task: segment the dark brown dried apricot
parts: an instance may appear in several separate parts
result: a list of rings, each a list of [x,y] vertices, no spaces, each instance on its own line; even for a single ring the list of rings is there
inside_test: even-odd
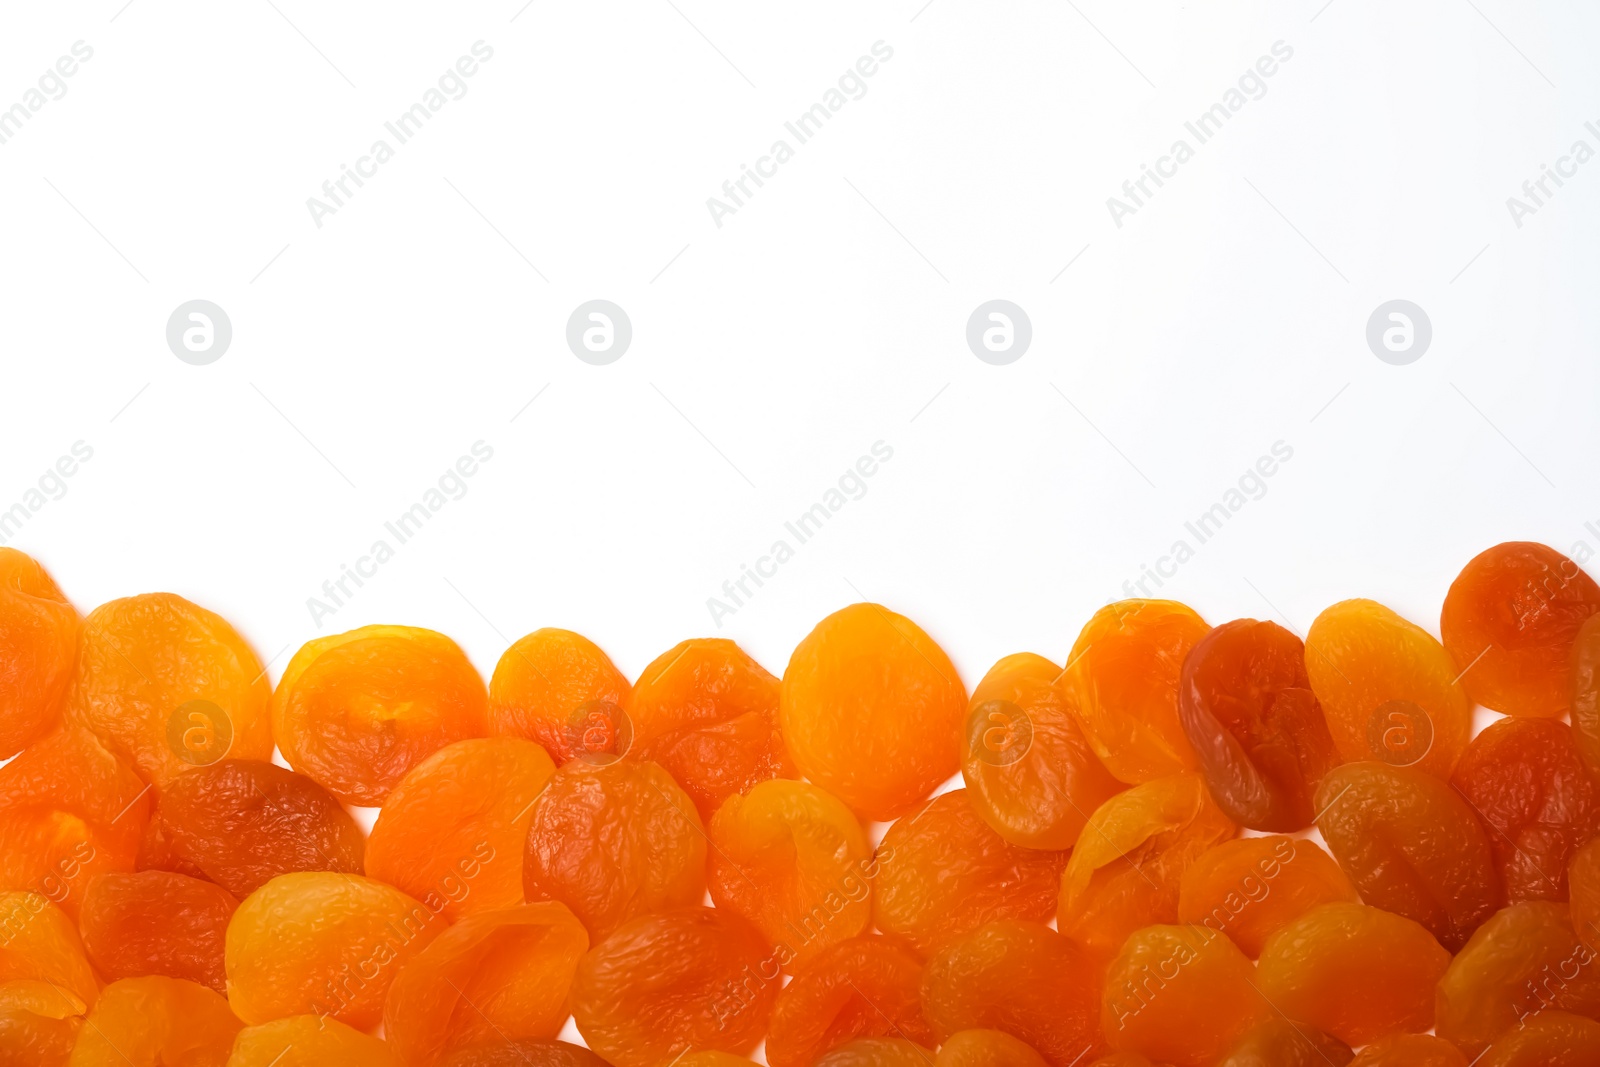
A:
[[[0,760],[8,757],[57,728],[74,672],[81,621],[77,611],[42,566],[22,552],[0,546]]]
[[[78,921],[85,950],[100,974],[110,980],[157,975],[189,980],[225,995],[224,936],[238,901],[221,886],[171,872],[149,871],[137,873],[108,873],[97,876],[88,886]]]
[[[224,1067],[242,1023],[230,1012],[228,1002],[207,987],[182,980],[160,976],[123,979],[106,987],[82,1026],[71,1060],[72,1067],[162,1067],[173,1064],[185,1067]]]
[[[1179,882],[1178,916],[1181,923],[1201,925],[1228,935],[1251,959],[1257,957],[1268,935],[1320,904],[1342,901],[1360,902],[1355,890],[1334,859],[1313,841],[1274,835],[1225,841],[1198,855],[1184,871]]]
[[[1110,964],[1105,978],[1101,1014],[1102,1031],[1113,1047],[1185,1067],[1209,1067],[1247,1032],[1272,1012],[1255,988],[1253,968],[1248,958],[1227,937],[1201,926],[1156,925],[1133,932]]]
[[[623,713],[631,689],[626,678],[599,647],[581,635],[561,629],[544,628],[520,638],[503,653],[491,677],[488,695],[490,733],[497,736],[514,736],[533,741],[545,748],[559,766],[579,755],[626,752],[630,739]]]
[[[830,946],[806,964],[776,996],[765,1051],[770,1067],[807,1067],[825,1052],[858,1037],[897,1036],[931,1047],[934,1036],[923,1016],[920,1002],[921,958],[897,940],[867,934]]]

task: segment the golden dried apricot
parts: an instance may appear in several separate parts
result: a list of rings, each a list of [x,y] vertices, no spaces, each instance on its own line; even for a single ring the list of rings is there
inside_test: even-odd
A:
[[[555,900],[567,904],[597,941],[625,922],[650,911],[701,903],[706,889],[706,837],[693,803],[664,770],[654,763],[629,761],[599,763],[578,759],[561,765],[532,805],[524,864],[524,888],[528,901]]]
[[[211,883],[162,870],[136,873],[110,873],[99,875],[89,884],[79,916],[79,926],[85,951],[101,975],[111,980],[156,975],[185,979],[225,995],[224,940],[227,926],[239,902],[224,889]]]
[[[958,1032],[952,1035],[940,1046],[935,1061],[936,1067],[1047,1067],[1046,1062],[1040,1054],[1025,1043],[1010,1035],[997,1030],[973,1029]]]
[[[1271,935],[1263,948],[1256,976],[1257,986],[1267,1002],[1290,1018],[1312,1026],[1355,1047],[1394,1033],[1426,1031],[1434,1019],[1434,988],[1450,962],[1450,956],[1425,928],[1407,918],[1361,904],[1331,903],[1313,909]]]
[[[41,984],[61,997],[70,997],[78,1005],[77,1010],[65,1014],[76,1014],[96,1001],[99,984],[75,927],[65,914],[42,895],[29,892],[0,892],[0,987],[23,982]],[[46,1006],[57,1006],[47,999]]]
[[[292,657],[272,698],[273,733],[287,762],[348,804],[376,806],[411,768],[449,743],[487,734],[487,693],[481,677],[454,640],[433,631],[405,626],[371,626],[309,641]]]
[[[702,818],[708,819],[726,800],[770,779],[794,777],[795,771],[783,742],[778,723],[780,682],[733,642],[725,639],[693,639],[679,644],[650,663],[634,685],[626,705],[634,740],[629,755],[661,764],[695,802]]]
[[[678,1067],[748,1067],[754,1062],[744,1057],[714,1050],[702,1050],[685,1053],[678,1061]]]
[[[438,1067],[607,1067],[606,1062],[584,1047],[559,1041],[526,1039],[518,1041],[498,1041],[465,1048],[448,1054],[439,1061]],[[696,1067],[690,1060],[697,1054],[691,1053],[679,1061],[679,1067]],[[699,1067],[717,1067],[702,1063]]]
[[[1554,1011],[1540,1015],[1523,1027],[1509,1032],[1496,1042],[1477,1063],[1476,1067],[1588,1067],[1600,1061],[1600,1023],[1590,1018]]]
[[[815,1061],[816,1067],[933,1067],[935,1060],[932,1050],[901,1038],[871,1037],[856,1039],[825,1054]]]
[[[1254,970],[1248,958],[1227,937],[1204,927],[1160,925],[1137,930],[1129,937],[1110,965],[1105,978],[1101,1015],[1102,1030],[1113,1047],[1185,1067],[1211,1067],[1214,1061],[1272,1011],[1254,987]]]
[[[264,667],[245,639],[223,618],[174,594],[156,593],[110,601],[91,612],[83,625],[76,671],[67,702],[67,717],[100,737],[118,756],[135,766],[146,780],[159,787],[196,766],[204,766],[226,756],[267,760],[273,753],[273,732],[269,709],[271,687]]]
[[[992,921],[1010,918],[1048,922],[1055,914],[1067,852],[1028,849],[1009,843],[984,822],[969,800],[969,790],[959,788],[936,797],[894,823],[885,834],[877,852],[878,876],[872,892],[872,915],[879,930],[903,938],[925,956],[947,942]]]
[[[71,1067],[164,1067],[171,1064],[186,1067],[225,1067],[236,1036],[243,1024],[230,1012],[228,1002],[212,990],[192,982],[161,976],[122,979],[107,986],[84,1022],[70,1060]]]
[[[450,922],[479,911],[511,907],[524,902],[523,861],[533,803],[553,773],[555,765],[542,747],[518,737],[468,739],[448,745],[413,767],[386,798],[366,845],[365,873],[433,906]]]
[[[741,918],[724,909],[689,907],[655,912],[624,923],[581,958],[570,994],[576,1025],[591,1049],[617,1067],[664,1067],[687,1049],[747,1054],[764,1035],[778,988],[778,969],[760,935]]]
[[[1088,744],[1069,701],[1070,693],[1056,682],[1062,672],[1055,664],[1035,654],[1009,655],[995,664],[973,692],[961,743],[961,768],[974,809],[1004,840],[1029,849],[1065,849],[1073,846],[1092,812],[1126,785],[1113,778]]]
[[[1354,1054],[1345,1043],[1311,1027],[1292,1022],[1275,1013],[1248,1031],[1214,1067],[1343,1067],[1350,1062]]]
[[[1058,919],[1059,930],[1102,962],[1115,954],[1131,932],[1145,926],[1177,923],[1180,879],[1191,862],[1211,847],[1235,835],[1236,828],[1217,807],[1201,777],[1193,771],[1149,781],[1114,796],[1092,815],[1069,859],[1061,880]]]
[[[1334,859],[1313,841],[1274,835],[1225,841],[1196,856],[1179,879],[1178,918],[1183,924],[1197,924],[1228,935],[1250,958],[1256,958],[1269,935],[1314,907],[1330,902],[1359,902],[1359,896]]]
[[[568,993],[579,958],[589,947],[588,935],[571,911],[559,903],[544,902],[470,914],[442,933],[402,968],[389,989],[384,1008],[385,1038],[406,1064],[431,1066],[445,1051],[493,1040],[550,1039],[558,1034],[569,1015]]]
[[[303,872],[277,876],[241,902],[226,932],[225,955],[229,1001],[234,1012],[248,1024],[257,1025],[291,1015],[314,1014],[329,1016],[363,1031],[379,1022],[386,993],[400,970],[439,934],[445,925],[424,905],[390,886],[357,875],[323,872]]]
[[[1570,897],[1570,919],[1577,935],[1586,945],[1600,952],[1600,837],[1587,843],[1575,853],[1568,870],[1568,882]]]
[[[857,1038],[899,1036],[931,1047],[934,1036],[923,1016],[920,1003],[921,959],[898,940],[867,934],[834,944],[814,956],[776,996],[765,1051],[770,1067],[809,1067],[821,1054]]]
[[[1446,651],[1430,634],[1373,600],[1357,599],[1335,603],[1317,616],[1306,635],[1306,671],[1338,752],[1348,761],[1376,760],[1399,766],[1408,766],[1447,779],[1467,744],[1471,730],[1471,703],[1457,678],[1459,671]]]
[[[1568,710],[1573,688],[1573,652],[1576,635],[1586,619],[1600,611],[1600,587],[1575,561],[1547,546],[1532,542],[1508,542],[1491,547],[1470,560],[1450,586],[1441,613],[1441,635],[1471,700],[1498,712],[1519,716],[1560,717]]]
[[[385,1043],[333,1019],[311,1015],[297,1015],[242,1029],[238,1034],[225,1067],[400,1067],[400,1061]]]
[[[57,986],[37,981],[0,982],[0,1067],[67,1067],[86,1006],[83,1001]]]
[[[1468,1067],[1468,1060],[1456,1047],[1441,1038],[1424,1034],[1394,1034],[1367,1045],[1351,1062],[1351,1067]]]
[[[1100,980],[1097,966],[1071,941],[1042,924],[1018,920],[1002,920],[980,928],[944,946],[927,963],[922,986],[923,1014],[940,1041],[964,1029],[994,1029],[1010,1034],[1039,1052],[1053,1067],[1068,1067],[1106,1049],[1100,1026]]]
[[[734,911],[752,923],[773,946],[783,946],[783,967],[801,966],[832,945],[862,932],[872,915],[871,895],[875,861],[865,833],[848,806],[822,789],[805,782],[775,779],[756,784],[747,794],[730,797],[714,815],[709,826],[709,891],[716,906]]]
[[[16,549],[0,547],[0,760],[10,756],[57,728],[74,671],[81,620],[77,611],[40,564]]]
[[[953,664],[935,641],[912,621],[875,604],[859,602],[824,618],[794,649],[781,684],[780,721],[783,738],[799,772],[845,802],[864,820],[889,821],[907,812],[959,769],[959,733],[967,705],[966,691]]]
[[[626,752],[630,738],[622,712],[631,688],[626,678],[594,643],[574,632],[544,627],[517,640],[501,657],[491,677],[488,694],[489,732],[494,735],[520,737],[542,745],[560,766],[577,755]]]
[[[1183,663],[1191,650],[1210,629],[1195,611],[1175,601],[1135,599],[1108,604],[1097,612],[1084,627],[1073,646],[1061,683],[1068,689],[1068,705],[1075,710],[1090,746],[1113,776],[1135,785],[1197,767],[1197,760],[1180,721],[1178,693]]]

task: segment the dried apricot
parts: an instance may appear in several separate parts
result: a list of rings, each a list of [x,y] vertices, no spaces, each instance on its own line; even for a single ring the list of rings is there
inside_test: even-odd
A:
[[[1094,1060],[1089,1067],[1166,1067],[1166,1065],[1157,1065],[1142,1055],[1132,1052],[1118,1051]]]
[[[871,1037],[856,1039],[825,1054],[815,1061],[815,1067],[933,1067],[935,1060],[932,1050],[901,1038]]]
[[[748,1067],[754,1062],[744,1057],[714,1050],[701,1050],[685,1053],[678,1061],[678,1067]]]
[[[921,1012],[920,987],[923,965],[919,956],[896,940],[868,934],[840,942],[815,955],[776,996],[766,1043],[766,1056],[771,1067],[808,1067],[823,1053],[858,1037],[899,1036],[931,1047],[934,1037]]]
[[[172,1064],[188,1067],[224,1067],[242,1023],[230,1012],[228,1002],[209,988],[187,981],[159,975],[119,980],[105,987],[81,1030],[70,1062],[72,1067],[156,1067]]]
[[[1568,869],[1568,882],[1570,898],[1570,917],[1577,936],[1588,946],[1600,951],[1600,837],[1587,843],[1577,851]]]
[[[962,1029],[995,1029],[1012,1035],[1038,1051],[1054,1067],[1070,1067],[1105,1049],[1100,1027],[1100,981],[1096,965],[1072,942],[1043,924],[1018,920],[1002,920],[980,928],[944,946],[929,960],[922,981],[923,1014],[941,1042]]]
[[[366,844],[365,873],[433,906],[450,922],[479,911],[509,907],[524,902],[523,859],[533,803],[555,770],[549,755],[536,744],[515,737],[468,739],[448,745],[413,767],[386,798]]]
[[[1069,701],[1069,691],[1056,683],[1062,671],[1053,663],[1035,654],[1009,655],[995,664],[973,692],[962,737],[961,766],[973,808],[1001,837],[1014,844],[1033,849],[1065,849],[1073,846],[1092,812],[1126,785],[1113,778],[1091,749]]]
[[[1171,1062],[1179,1067],[1208,1067],[1271,1010],[1254,988],[1252,963],[1227,937],[1201,926],[1156,925],[1133,932],[1110,964],[1104,982],[1101,1016],[1102,1029],[1112,1047]]]
[[[1312,795],[1323,775],[1340,761],[1305,669],[1304,645],[1293,633],[1273,623],[1241,618],[1218,627],[1197,642],[1184,662],[1178,693],[1181,723],[1214,799],[1231,820],[1252,829],[1285,832],[1306,828],[1313,818]]]
[[[1368,1045],[1351,1062],[1351,1067],[1468,1067],[1468,1060],[1456,1047],[1441,1038],[1424,1034],[1394,1034]]]
[[[323,872],[304,872],[280,875],[242,901],[226,933],[225,954],[229,1000],[234,1012],[247,1023],[257,1025],[290,1015],[325,1014],[360,1030],[371,1029],[381,1017],[384,998],[397,973],[438,935],[445,925],[427,907],[390,886],[357,875]]]
[[[1467,802],[1447,783],[1416,769],[1373,762],[1346,763],[1328,774],[1318,791],[1318,827],[1327,845],[1365,902],[1421,923],[1449,950],[1458,950],[1476,928],[1498,908],[1504,899],[1487,832]]]
[[[238,1034],[225,1067],[399,1067],[400,1061],[385,1043],[332,1019],[311,1015],[297,1015],[242,1029]]]
[[[577,919],[563,904],[544,902],[470,914],[445,931],[405,965],[389,988],[384,1009],[385,1038],[407,1064],[432,1066],[445,1051],[492,1040],[549,1039],[557,1036],[569,1015],[568,993],[579,958],[590,947],[587,934]]]
[[[1216,1067],[1344,1067],[1355,1055],[1347,1044],[1311,1027],[1294,1023],[1277,1014],[1273,1014],[1250,1030],[1217,1062]]]
[[[271,687],[262,663],[243,637],[223,618],[174,594],[157,592],[111,601],[91,611],[82,628],[77,667],[67,703],[67,717],[97,734],[117,755],[134,765],[145,779],[159,788],[188,770],[228,757],[269,760],[274,746],[269,707]]]
[[[503,653],[492,675],[488,693],[489,733],[498,736],[514,736],[537,742],[548,751],[558,765],[584,753],[625,753],[630,739],[622,713],[631,689],[627,680],[598,646],[580,635],[562,629],[544,628],[520,638]]]
[[[769,943],[785,949],[783,967],[803,965],[829,946],[860,933],[870,921],[874,858],[865,833],[848,806],[822,789],[805,782],[775,779],[756,784],[747,794],[730,797],[710,820],[709,891],[716,906],[733,910],[756,926]]]
[[[1600,778],[1600,613],[1587,619],[1580,628],[1574,641],[1572,670],[1573,680],[1570,708],[1575,744],[1592,776]]]
[[[1093,814],[1062,876],[1058,915],[1058,929],[1103,962],[1116,953],[1131,932],[1145,926],[1177,922],[1180,879],[1191,862],[1200,854],[1235,834],[1236,828],[1217,807],[1201,777],[1192,771],[1150,781],[1113,796]]]
[[[1305,659],[1308,677],[1339,753],[1347,760],[1377,760],[1447,778],[1466,746],[1471,732],[1471,703],[1457,678],[1459,671],[1444,648],[1432,636],[1374,600],[1355,599],[1334,604],[1317,616],[1307,633]]]
[[[959,769],[959,733],[968,700],[961,679],[943,650],[917,624],[876,604],[860,603],[844,608],[821,621],[795,648],[783,677],[780,700],[781,731],[795,765],[804,776],[840,798],[865,820],[890,821],[911,809]]]
[[[1290,1018],[1311,1025],[1356,1047],[1393,1033],[1426,1031],[1434,1024],[1434,987],[1450,963],[1450,954],[1419,924],[1381,909],[1360,904],[1331,903],[1313,909],[1273,934],[1262,949],[1256,980],[1265,1000]]]
[[[74,670],[81,621],[77,611],[40,564],[16,549],[0,547],[0,759],[8,758],[54,729],[59,723]]]
[[[483,1044],[454,1051],[439,1061],[438,1067],[607,1067],[606,1062],[584,1047],[559,1041],[535,1040],[521,1040],[512,1042],[502,1041]],[[680,1067],[695,1067],[688,1060],[695,1054],[689,1054],[680,1063]]]
[[[0,987],[23,982],[42,984],[61,997],[70,997],[78,1005],[75,1015],[96,1001],[99,983],[86,955],[77,930],[65,914],[42,895],[29,892],[0,892]],[[46,1006],[60,1006],[47,999]]]
[[[370,626],[308,642],[291,659],[272,698],[273,733],[287,762],[348,804],[377,806],[413,766],[451,742],[487,734],[487,694],[481,677],[455,642],[434,631],[404,626]]]
[[[83,1001],[54,985],[37,981],[17,981],[0,984],[0,1067],[67,1067],[86,1006]]]
[[[1439,621],[1442,637],[1471,700],[1496,711],[1519,716],[1559,717],[1567,712],[1572,695],[1574,642],[1582,623],[1600,610],[1600,587],[1576,562],[1547,546],[1532,542],[1508,542],[1491,547],[1470,560],[1449,587]]]
[[[1135,599],[1108,604],[1094,615],[1080,633],[1072,649],[1062,680],[1089,744],[1111,774],[1121,781],[1138,784],[1197,767],[1197,759],[1180,722],[1178,692],[1183,663],[1191,650],[1210,629],[1195,611],[1175,601]]]
[[[578,759],[560,766],[532,806],[524,865],[524,888],[528,901],[555,900],[564,903],[579,917],[593,939],[602,939],[627,920],[655,910],[700,903],[706,890],[706,836],[692,802],[662,768],[649,762],[620,761],[604,764]]]
[[[1600,1023],[1592,1019],[1560,1012],[1551,1011],[1543,1014],[1526,1025],[1506,1034],[1476,1063],[1476,1067],[1588,1067],[1600,1061]]]
[[[991,921],[1012,918],[1048,922],[1055,913],[1068,852],[1032,850],[1009,843],[984,822],[970,801],[968,789],[957,789],[936,797],[893,824],[885,834],[877,852],[878,876],[872,894],[872,915],[880,931],[902,937],[923,955]]]
[[[255,760],[224,760],[178,777],[161,790],[139,854],[139,868],[169,870],[212,881],[242,899],[279,874],[318,870],[361,873],[366,840],[357,824],[332,795],[305,776],[267,762]]]
[[[794,777],[795,771],[779,732],[778,717],[780,682],[733,642],[725,639],[695,639],[682,642],[650,663],[633,686],[627,706],[634,742],[628,754],[663,765],[695,802],[702,817],[707,819],[728,799],[770,779]]]
[[[1228,935],[1250,958],[1256,958],[1269,935],[1317,905],[1339,901],[1358,902],[1359,896],[1334,859],[1314,842],[1278,835],[1225,841],[1196,856],[1179,879],[1178,918],[1183,924],[1197,924]]]
[[[759,934],[742,919],[726,910],[689,907],[660,911],[625,922],[581,959],[572,988],[571,1002],[578,1029],[591,1049],[617,1067],[664,1067],[687,1048],[745,1054],[755,1047],[765,1032],[778,986],[778,970]]]
[[[1046,1062],[1034,1049],[1011,1035],[996,1030],[974,1029],[957,1032],[952,1035],[940,1046],[935,1061],[936,1067],[1047,1067]]]
[[[212,883],[165,871],[148,871],[130,874],[110,873],[97,876],[88,886],[78,921],[85,950],[100,974],[112,980],[158,974],[188,980],[225,994],[224,939],[227,926],[239,902],[224,889]]]

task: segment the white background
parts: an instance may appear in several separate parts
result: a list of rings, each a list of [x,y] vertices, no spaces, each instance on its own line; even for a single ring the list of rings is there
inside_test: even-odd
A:
[[[1600,120],[1599,12],[1579,5],[1460,0],[1131,5],[1092,1],[747,4],[707,0],[422,4],[112,1],[11,7],[0,42],[0,109],[14,104],[80,39],[95,54],[0,150],[4,370],[0,510],[15,504],[80,439],[94,455],[9,543],[41,558],[81,609],[136,591],[174,590],[231,618],[278,673],[303,640],[375,621],[432,626],[458,639],[487,676],[509,640],[546,624],[592,635],[629,675],[686,636],[729,635],[779,674],[793,645],[825,613],[867,597],[911,616],[943,643],[971,687],[998,656],[1030,649],[1062,662],[1079,627],[1281,440],[1294,456],[1162,589],[1216,622],[1249,615],[1303,628],[1329,602],[1370,595],[1434,631],[1445,587],[1468,557],[1506,538],[1600,549],[1595,305],[1600,161],[1588,163],[1518,228],[1505,202]],[[894,51],[856,98],[719,229],[705,202],[758,157],[879,40]],[[1156,158],[1280,40],[1294,56],[1139,212],[1115,226],[1105,201]],[[334,616],[314,622],[308,604],[480,439],[495,457]],[[305,202],[358,157],[480,39],[494,56],[342,209],[315,225]],[[878,440],[894,458],[744,606],[715,625],[706,602],[759,557]],[[992,297],[1016,301],[1032,317],[1033,346],[1008,367],[980,363],[964,343],[967,316]],[[168,314],[192,298],[215,300],[232,317],[233,346],[209,367],[180,363],[164,341]],[[1372,309],[1393,297],[1416,301],[1433,320],[1432,347],[1408,367],[1378,361],[1363,336]],[[627,309],[635,338],[614,365],[580,363],[563,338],[572,309],[597,296]]]

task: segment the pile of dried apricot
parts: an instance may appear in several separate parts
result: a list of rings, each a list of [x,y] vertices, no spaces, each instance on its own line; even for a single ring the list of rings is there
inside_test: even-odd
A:
[[[1470,559],[1444,596],[1438,636],[1371,599],[1333,603],[1300,635],[1281,622],[1238,619],[1214,626],[1177,601],[1123,600],[1095,612],[1061,662],[1031,652],[1004,656],[970,691],[937,641],[914,622],[874,603],[849,605],[816,625],[776,677],[729,639],[688,639],[650,661],[633,683],[592,640],[545,628],[510,644],[487,682],[454,640],[424,628],[376,625],[308,641],[274,684],[247,640],[224,618],[175,594],[131,595],[81,615],[36,560],[0,547],[0,1067],[739,1067],[757,1060],[779,1067],[1594,1067],[1600,1063],[1600,589],[1576,561],[1538,543],[1507,543]]]

